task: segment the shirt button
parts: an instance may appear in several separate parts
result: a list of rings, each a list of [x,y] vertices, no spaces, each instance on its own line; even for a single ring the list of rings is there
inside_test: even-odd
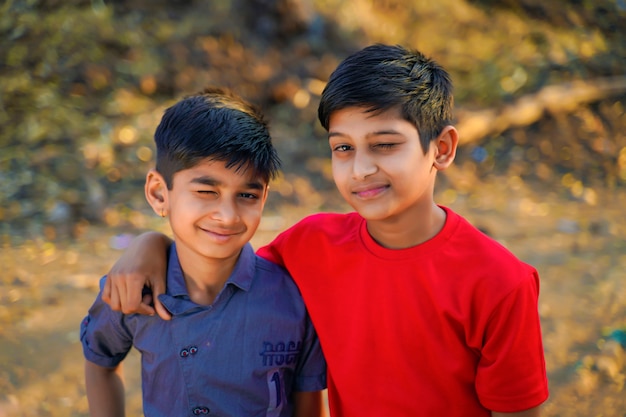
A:
[[[182,349],[180,352],[180,356],[184,358],[188,356],[189,356],[189,351],[186,349]]]
[[[197,347],[193,346],[192,345],[189,349],[189,353],[192,355],[195,355],[197,353],[198,349]]]
[[[210,410],[206,407],[195,407],[192,411],[194,415],[205,415],[210,413]]]

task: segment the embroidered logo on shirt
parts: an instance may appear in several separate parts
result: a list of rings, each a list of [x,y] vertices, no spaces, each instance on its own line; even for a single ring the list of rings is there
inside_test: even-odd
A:
[[[288,341],[290,342],[278,342],[274,343],[270,342],[263,342],[263,350],[260,354],[263,359],[263,366],[273,366],[290,365],[296,362],[297,357],[301,350],[302,342]]]

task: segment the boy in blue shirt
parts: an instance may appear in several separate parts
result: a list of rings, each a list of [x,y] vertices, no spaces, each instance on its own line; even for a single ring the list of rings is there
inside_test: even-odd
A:
[[[81,339],[86,360],[86,386],[91,416],[124,416],[124,393],[121,362],[134,345],[142,354],[143,413],[147,416],[215,415],[224,416],[282,416],[319,417],[325,414],[320,393],[325,387],[325,364],[317,337],[297,287],[284,269],[255,255],[249,241],[257,229],[268,193],[268,183],[277,173],[280,162],[272,145],[266,122],[256,108],[226,90],[208,89],[185,98],[166,110],[155,134],[157,166],[146,175],[145,196],[155,212],[162,217],[168,217],[175,241],[168,252],[167,291],[158,298],[172,316],[171,322],[139,314],[125,315],[110,308],[99,295],[81,325]]]

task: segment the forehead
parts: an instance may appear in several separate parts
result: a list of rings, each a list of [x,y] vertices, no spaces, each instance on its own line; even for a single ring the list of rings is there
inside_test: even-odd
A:
[[[348,107],[336,111],[332,113],[329,119],[329,135],[352,135],[369,134],[381,132],[395,132],[405,134],[417,134],[417,128],[403,117],[400,108],[394,108],[382,111],[372,111],[371,108],[363,107]]]
[[[218,160],[210,158],[206,158],[195,165],[189,168],[179,171],[174,174],[174,183],[177,179],[182,182],[193,182],[203,178],[222,184],[235,184],[248,186],[253,185],[266,185],[267,181],[254,168],[249,162],[242,165],[236,163],[229,166],[227,161]]]

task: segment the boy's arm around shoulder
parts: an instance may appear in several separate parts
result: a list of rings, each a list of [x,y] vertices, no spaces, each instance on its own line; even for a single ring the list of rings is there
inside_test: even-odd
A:
[[[150,315],[158,314],[163,319],[168,320],[172,317],[160,302],[158,296],[165,292],[166,284],[167,260],[167,249],[173,241],[163,234],[156,232],[146,232],[133,239],[130,245],[109,271],[103,291],[102,299],[115,311],[121,311],[126,314],[135,313]],[[151,289],[152,294],[146,298],[142,297],[144,287]],[[154,308],[149,304],[154,303]]]
[[[91,417],[121,417],[125,416],[125,406],[123,374],[123,370],[121,364],[113,368],[105,368],[87,360],[85,362],[85,382],[90,414]]]

